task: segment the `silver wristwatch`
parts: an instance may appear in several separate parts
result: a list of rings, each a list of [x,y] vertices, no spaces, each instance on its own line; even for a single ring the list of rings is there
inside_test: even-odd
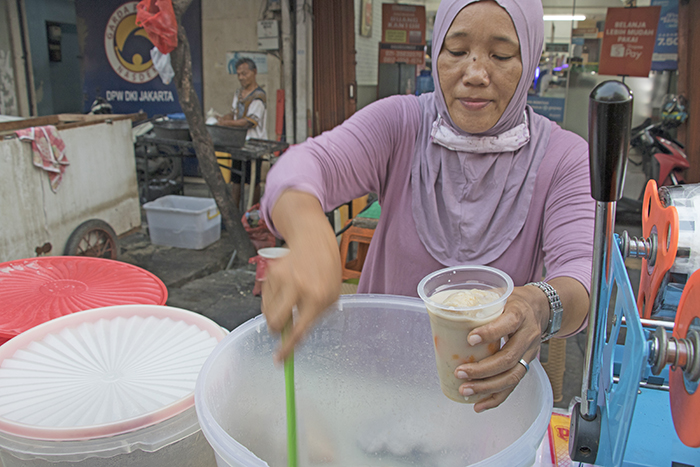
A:
[[[544,342],[548,340],[559,331],[561,327],[563,308],[559,295],[552,286],[545,282],[532,282],[525,285],[531,285],[540,288],[547,296],[550,308],[550,320],[547,329],[542,333],[541,341]]]

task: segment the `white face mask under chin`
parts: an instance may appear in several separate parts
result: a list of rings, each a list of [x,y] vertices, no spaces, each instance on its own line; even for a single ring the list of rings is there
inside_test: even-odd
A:
[[[431,133],[431,141],[453,151],[475,153],[489,153],[510,152],[518,150],[526,144],[530,139],[529,127],[528,123],[527,112],[524,113],[524,122],[509,130],[496,136],[481,136],[461,135],[455,132],[453,128],[439,115],[433,123]]]

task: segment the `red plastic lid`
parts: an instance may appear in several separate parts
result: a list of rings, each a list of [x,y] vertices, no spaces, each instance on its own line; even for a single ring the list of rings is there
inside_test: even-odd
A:
[[[68,256],[57,256],[16,260],[0,264],[0,295],[2,303],[0,307],[0,343],[49,320],[79,311],[115,305],[138,304],[164,305],[167,300],[167,288],[161,280],[150,272],[131,264],[100,258]]]

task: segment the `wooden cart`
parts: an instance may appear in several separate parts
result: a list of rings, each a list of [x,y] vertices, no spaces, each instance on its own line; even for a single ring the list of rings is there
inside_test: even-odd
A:
[[[141,213],[138,193],[131,120],[143,118],[140,114],[126,115],[82,115],[62,114],[16,121],[0,123],[0,238],[0,262],[42,255],[86,255],[116,259],[118,254],[117,237],[141,226]],[[69,163],[56,194],[51,190],[47,172],[33,165],[31,144],[17,139],[15,130],[54,124],[65,144],[65,150]]]

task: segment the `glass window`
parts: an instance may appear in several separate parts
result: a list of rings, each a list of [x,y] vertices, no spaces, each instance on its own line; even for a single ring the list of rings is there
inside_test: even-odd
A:
[[[613,79],[622,80],[634,93],[633,126],[639,125],[647,118],[657,119],[664,95],[675,90],[675,70],[651,71],[649,77],[623,77],[598,74],[598,68],[605,27],[607,9],[611,7],[621,8],[626,6],[621,0],[575,1],[545,0],[543,4],[545,17],[545,42],[539,70],[534,79],[528,100],[536,110],[559,122],[561,126],[578,134],[587,139],[588,99],[593,87],[604,81]],[[635,3],[639,7],[664,3],[656,0],[641,0]]]

